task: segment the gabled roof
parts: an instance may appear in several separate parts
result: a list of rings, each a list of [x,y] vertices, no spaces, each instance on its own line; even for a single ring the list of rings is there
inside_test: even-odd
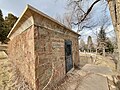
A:
[[[79,36],[79,34],[75,32],[61,23],[47,15],[33,7],[29,5],[27,5],[23,12],[17,21],[14,25],[9,34],[8,33],[8,38],[10,38],[13,33],[18,29],[16,28],[19,28],[22,23],[26,21],[25,20],[29,18],[31,16],[33,15],[29,12],[34,12],[40,14],[42,16],[43,16],[48,19],[56,23],[65,28]],[[33,23],[34,25],[34,21],[33,19]]]

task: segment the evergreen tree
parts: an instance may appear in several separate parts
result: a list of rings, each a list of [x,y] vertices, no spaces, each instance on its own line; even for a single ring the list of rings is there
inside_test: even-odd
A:
[[[3,15],[1,9],[0,10],[0,29],[2,26],[3,20],[4,22]]]
[[[99,41],[98,46],[101,42],[105,42],[106,38],[106,34],[104,29],[103,28],[102,26],[98,35],[98,43]]]
[[[87,48],[85,43],[82,38],[79,43],[79,50],[83,52],[84,50],[87,51]]]
[[[114,46],[109,38],[107,38],[106,41],[106,47],[105,52],[113,53],[114,51]]]
[[[98,45],[98,49],[99,51],[98,50],[99,53],[104,55],[105,57],[105,53],[106,43],[106,35],[104,27],[102,26],[100,29],[100,31],[97,38]]]
[[[2,36],[3,33],[3,23],[4,21],[2,11],[0,8],[0,41],[2,41],[3,37],[2,39],[3,35]]]
[[[102,28],[101,28],[97,38],[98,46],[99,50],[98,48],[100,54],[101,52],[105,57],[105,52],[113,53],[114,49],[114,46],[108,37],[106,37],[106,33],[104,29]]]
[[[5,16],[4,24],[7,29],[8,27],[8,30],[12,29],[12,28],[17,20],[18,18],[12,14],[10,12],[6,18]]]
[[[10,12],[6,18],[5,16],[5,19],[3,23],[2,33],[1,38],[0,42],[1,40],[4,44],[5,42],[5,41],[7,38],[7,36],[10,31],[14,25],[18,18],[12,14]]]
[[[89,52],[94,51],[94,45],[92,39],[92,37],[90,36],[88,36],[87,47],[87,48]]]

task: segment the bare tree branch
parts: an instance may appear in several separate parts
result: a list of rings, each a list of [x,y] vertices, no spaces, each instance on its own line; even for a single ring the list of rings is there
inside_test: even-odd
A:
[[[84,21],[88,15],[91,11],[95,4],[99,2],[101,0],[96,0],[90,7],[87,11],[82,19],[77,23],[72,22],[72,24],[77,25]]]

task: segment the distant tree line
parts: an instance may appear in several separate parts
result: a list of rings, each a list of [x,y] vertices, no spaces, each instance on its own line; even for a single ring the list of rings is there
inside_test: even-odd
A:
[[[102,28],[104,27],[101,27],[97,38],[97,44],[98,42],[97,47],[97,51],[101,54],[105,56],[106,51],[108,53],[113,53],[114,51],[114,47],[115,49],[114,45],[115,44],[111,42],[111,41],[106,35],[105,29]]]
[[[6,43],[7,39],[7,36],[10,31],[14,25],[18,18],[19,17],[17,17],[10,13],[7,14],[9,15],[4,18],[3,19],[3,14],[1,8],[0,11],[0,40],[2,43]]]
[[[113,53],[115,48],[116,48],[114,45],[114,43],[110,41],[112,40],[108,39],[110,38],[106,36],[106,34],[105,29],[102,28],[101,27],[97,37],[97,43],[96,47],[92,40],[92,37],[90,36],[88,36],[87,44],[85,44],[85,43],[81,38],[79,45],[79,50],[82,52],[86,51],[87,52],[96,52],[100,54],[105,56],[106,53]]]

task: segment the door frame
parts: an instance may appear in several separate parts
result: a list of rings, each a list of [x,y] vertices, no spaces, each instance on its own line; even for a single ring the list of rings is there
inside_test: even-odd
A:
[[[73,70],[74,66],[73,58],[72,47],[72,41],[68,39],[69,40],[64,40],[64,42],[65,46],[64,44],[65,52],[65,72],[67,73]],[[71,50],[71,55],[72,67],[71,69],[67,71],[67,67],[66,56],[66,41],[68,44],[68,46],[70,42]]]

